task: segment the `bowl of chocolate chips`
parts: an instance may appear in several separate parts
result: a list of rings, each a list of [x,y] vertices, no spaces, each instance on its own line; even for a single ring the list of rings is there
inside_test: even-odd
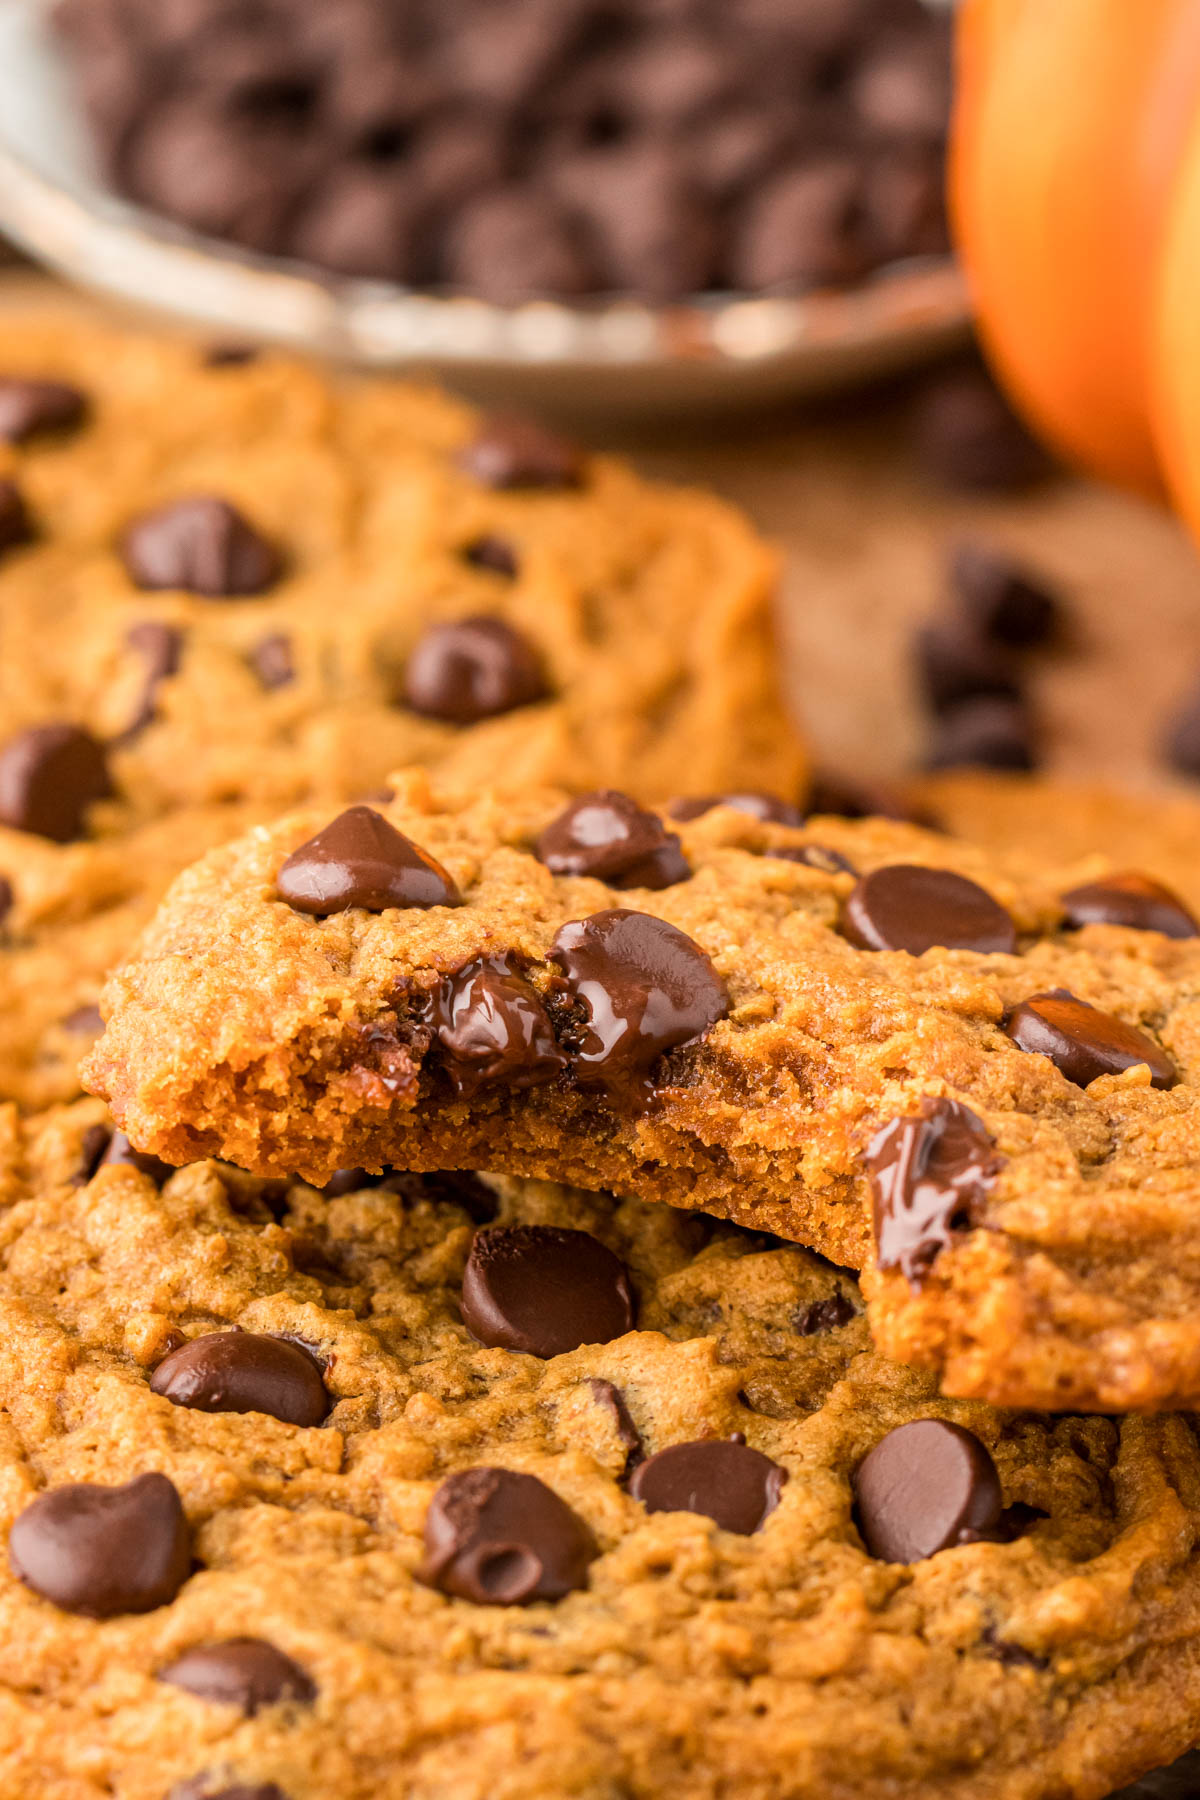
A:
[[[338,0],[0,0],[0,228],[42,261],[83,283],[238,335],[281,341],[371,366],[427,365],[485,394],[644,408],[783,397],[860,379],[934,351],[964,327],[965,295],[948,247],[943,164],[951,90],[948,12],[923,0]]]

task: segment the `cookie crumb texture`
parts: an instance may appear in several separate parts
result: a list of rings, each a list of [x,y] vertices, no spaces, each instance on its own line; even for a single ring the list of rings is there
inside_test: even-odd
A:
[[[853,1280],[797,1247],[681,1211],[500,1178],[341,1177],[325,1195],[201,1162],[158,1182],[126,1161],[86,1174],[108,1129],[99,1105],[87,1101],[19,1123],[11,1107],[0,1114],[0,1759],[5,1793],[49,1800],[156,1800],[229,1791],[297,1800],[660,1800],[815,1800],[828,1794],[1032,1800],[1053,1790],[1089,1800],[1182,1751],[1200,1729],[1200,1450],[1185,1418],[1051,1418],[941,1400],[928,1379],[871,1353]],[[545,1246],[583,1232],[625,1270],[636,1327],[559,1354],[483,1346],[461,1320],[463,1288],[479,1223],[539,1248],[524,1270],[536,1290]],[[934,1526],[895,1496],[916,1439],[943,1471]],[[317,1368],[329,1405],[322,1423],[286,1422]],[[521,1306],[510,1259],[488,1290],[507,1317]],[[910,1565],[884,1559],[898,1531],[925,1553]],[[514,1494],[529,1498],[519,1521],[500,1512]]]
[[[280,896],[330,879],[328,810],[302,813],[215,854],[181,878],[132,961],[107,988],[108,1029],[86,1069],[136,1143],[176,1164],[214,1153],[261,1173],[325,1179],[335,1166],[492,1167],[704,1210],[814,1246],[840,1264],[864,1270],[876,1342],[886,1354],[938,1370],[947,1392],[1001,1404],[1116,1411],[1195,1404],[1200,1397],[1200,1289],[1195,1198],[1200,1139],[1196,1086],[1200,945],[1187,911],[1149,881],[1114,887],[1112,922],[1083,922],[1068,897],[1104,881],[1103,859],[1056,872],[899,823],[818,818],[795,830],[721,806],[687,823],[643,812],[638,826],[606,795],[567,808],[564,794],[454,797],[417,776],[402,781],[379,823],[435,861],[452,903],[374,910],[375,865],[336,858],[337,893],[318,918]],[[937,1168],[957,1105],[962,1166]],[[608,855],[615,832],[623,835],[633,887]]]

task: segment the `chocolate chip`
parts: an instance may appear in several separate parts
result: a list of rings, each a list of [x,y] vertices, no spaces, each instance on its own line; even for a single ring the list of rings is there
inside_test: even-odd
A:
[[[323,1423],[332,1403],[314,1356],[298,1345],[281,1337],[234,1330],[210,1333],[193,1339],[159,1363],[149,1383],[152,1392],[174,1404],[207,1413],[265,1413],[288,1424],[310,1427]]]
[[[593,1377],[588,1379],[588,1386],[594,1401],[611,1415],[619,1443],[626,1453],[625,1469],[621,1472],[626,1475],[632,1466],[642,1458],[643,1446],[641,1437],[629,1411],[623,1393],[616,1385],[604,1378]]]
[[[1007,653],[967,627],[954,623],[936,623],[922,626],[914,637],[914,654],[923,700],[934,713],[941,713],[969,699],[985,696],[1019,700],[1022,690],[1019,672]]]
[[[475,539],[463,549],[464,560],[473,567],[490,571],[510,579],[516,578],[519,570],[517,554],[511,543],[506,539],[494,534],[485,534]]]
[[[269,1642],[255,1637],[238,1637],[211,1645],[192,1648],[158,1672],[158,1679],[182,1689],[199,1699],[236,1707],[247,1717],[252,1717],[264,1707],[284,1702],[306,1705],[315,1700],[318,1689],[305,1670]]]
[[[56,381],[14,377],[0,377],[0,439],[12,443],[23,443],[38,435],[70,429],[82,423],[86,412],[86,400],[77,388]]]
[[[203,1773],[174,1785],[165,1800],[289,1800],[289,1796],[273,1782],[260,1783],[224,1782],[222,1777]]]
[[[76,1171],[72,1178],[72,1185],[84,1186],[91,1180],[100,1164],[110,1142],[111,1132],[107,1126],[97,1123],[88,1127],[83,1134],[80,1144],[79,1160]]]
[[[928,474],[952,490],[1009,492],[1025,488],[1046,477],[1052,465],[1045,451],[1028,433],[988,375],[983,370],[969,369],[940,376],[929,383],[914,416],[914,451]]]
[[[634,1300],[628,1273],[620,1259],[588,1232],[533,1225],[492,1228],[476,1234],[464,1273],[462,1288],[462,1317],[469,1331],[483,1344],[549,1359],[587,1344],[604,1344],[631,1331],[634,1323]]]
[[[10,479],[0,479],[0,553],[30,543],[35,535],[32,520],[17,483]]]
[[[160,1187],[172,1175],[176,1172],[173,1166],[148,1153],[136,1150],[125,1133],[116,1129],[112,1134],[100,1166],[115,1165],[130,1166],[138,1170]]]
[[[151,1472],[117,1487],[71,1484],[49,1490],[30,1503],[12,1524],[8,1557],[14,1573],[29,1587],[62,1610],[100,1619],[152,1610],[173,1600],[191,1571],[191,1537],[177,1490],[166,1476]]]
[[[1036,768],[1038,760],[1032,725],[1026,708],[1021,701],[996,697],[966,701],[949,709],[941,716],[925,765],[929,770],[975,767],[1027,772]]]
[[[762,185],[747,205],[732,250],[731,271],[736,287],[761,291],[797,291],[854,284],[867,272],[873,260],[868,237],[862,169],[855,158],[824,155],[808,164],[787,169]]]
[[[256,345],[229,342],[212,344],[204,352],[202,358],[203,366],[212,369],[243,367],[258,361],[261,355],[260,349]]]
[[[60,843],[74,842],[85,835],[88,809],[96,801],[113,793],[104,747],[90,732],[72,724],[48,724],[21,731],[0,750],[0,824]]]
[[[580,487],[585,473],[583,456],[574,445],[531,420],[512,414],[499,414],[486,419],[475,438],[460,452],[459,464],[467,474],[491,489],[558,489]]]
[[[681,851],[679,838],[666,830],[657,815],[642,808],[631,797],[614,790],[602,790],[579,797],[540,834],[533,853],[556,876],[587,876],[617,888],[661,889],[690,878],[691,871]]]
[[[0,875],[0,930],[4,929],[16,903],[16,892],[13,884],[7,876]]]
[[[291,684],[296,677],[291,639],[285,632],[274,632],[266,635],[250,648],[245,659],[265,689],[271,691]]]
[[[1003,1164],[982,1121],[963,1103],[927,1096],[917,1115],[894,1120],[877,1133],[867,1150],[867,1168],[872,1190],[874,1231],[879,1269],[899,1268],[911,1284],[917,1285],[958,1231],[974,1225]]]
[[[1002,1497],[1000,1482],[990,1453],[970,1431],[937,1419],[923,1419],[892,1429],[864,1458],[853,1479],[858,1527],[871,1556],[892,1563],[914,1563],[957,1545],[995,1539],[1001,1525]]]
[[[204,598],[228,598],[260,595],[275,583],[283,567],[278,552],[231,504],[217,497],[200,495],[179,499],[135,520],[122,538],[121,553],[131,580],[143,590],[179,589]]]
[[[895,864],[884,866],[861,878],[845,903],[842,925],[844,935],[861,949],[875,951],[905,951],[918,956],[934,947],[971,950],[981,954],[1016,953],[1016,930],[1009,915],[982,887],[955,872],[918,865]]]
[[[426,909],[437,906],[457,907],[463,903],[459,892],[442,866],[370,807],[357,806],[347,810],[290,855],[280,869],[276,884],[279,897],[295,910],[322,918],[354,907],[378,913],[392,907]]]
[[[1058,597],[1036,575],[1003,553],[973,541],[957,545],[950,556],[949,579],[966,622],[984,637],[1001,644],[1022,649],[1041,646],[1060,633],[1063,613]]]
[[[589,1529],[556,1494],[535,1477],[501,1468],[480,1467],[461,1471],[444,1481],[433,1496],[425,1523],[426,1558],[420,1578],[445,1593],[480,1604],[511,1605],[557,1599],[586,1585],[586,1570],[598,1551]]]
[[[822,1301],[813,1302],[795,1315],[794,1324],[797,1334],[803,1337],[813,1336],[841,1328],[857,1316],[856,1309],[847,1297],[839,1292]]]
[[[578,222],[548,192],[524,192],[512,185],[469,198],[447,228],[442,248],[446,279],[451,285],[468,289],[499,306],[514,306],[546,296],[571,298],[596,287],[599,273]],[[493,485],[576,485],[555,477],[531,481],[489,483]]]
[[[765,849],[764,854],[774,859],[789,861],[814,868],[826,874],[846,874],[857,876],[858,872],[855,866],[838,851],[820,844],[809,844],[801,846],[773,847]]]
[[[1082,885],[1063,894],[1064,929],[1080,929],[1092,923],[1110,924],[1131,929],[1155,931],[1174,939],[1186,939],[1200,935],[1200,926],[1181,900],[1166,886],[1149,877],[1136,872],[1113,873],[1098,881]]]
[[[652,1064],[667,1051],[692,1041],[728,1014],[730,1002],[726,986],[698,944],[674,926],[651,915],[613,908],[561,927],[548,954],[563,970],[571,992],[587,1017],[573,1061],[581,1080],[615,1088],[650,1089],[647,1074]]]
[[[635,1470],[630,1483],[630,1493],[651,1512],[686,1511],[708,1515],[720,1528],[747,1536],[757,1531],[778,1504],[788,1472],[768,1457],[748,1447],[742,1438],[710,1439],[671,1446],[650,1457]]]
[[[672,800],[667,809],[670,816],[681,823],[691,821],[719,806],[724,806],[762,821],[797,827],[804,823],[804,815],[800,809],[772,794],[753,792],[740,792],[698,797],[683,797]]]
[[[430,627],[415,646],[404,672],[403,701],[413,712],[462,726],[500,715],[547,698],[549,691],[539,655],[525,637],[501,620],[484,616],[474,616]]]
[[[427,1021],[433,1026],[441,1053],[440,1064],[459,1095],[471,1096],[481,1088],[501,1084],[511,1089],[527,1089],[551,1081],[568,1063],[568,1057],[559,1048],[545,1008],[513,955],[477,958],[441,982],[428,999]]]
[[[177,627],[160,621],[144,621],[132,626],[125,641],[145,662],[145,685],[141,699],[132,719],[116,741],[124,745],[136,737],[155,717],[157,692],[160,683],[178,672],[185,634]]]
[[[1010,1009],[1003,1028],[1021,1051],[1047,1056],[1067,1079],[1082,1088],[1101,1075],[1116,1074],[1145,1063],[1150,1069],[1152,1086],[1161,1089],[1173,1087],[1178,1078],[1173,1062],[1161,1047],[1137,1029],[1075,997],[1068,990],[1058,989],[1036,995]]]

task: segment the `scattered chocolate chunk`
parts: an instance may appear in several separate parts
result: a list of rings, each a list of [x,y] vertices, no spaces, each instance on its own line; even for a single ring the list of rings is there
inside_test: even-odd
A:
[[[247,662],[265,689],[272,691],[291,684],[295,679],[295,666],[291,639],[285,632],[275,632],[263,636],[247,653]]]
[[[479,1604],[510,1605],[557,1599],[586,1585],[587,1568],[599,1551],[586,1525],[556,1494],[535,1477],[501,1468],[479,1467],[458,1472],[442,1483],[432,1499],[425,1523],[426,1560],[420,1578],[444,1593]]]
[[[648,1070],[663,1053],[694,1040],[728,1013],[730,1002],[725,985],[698,944],[674,926],[651,915],[613,908],[561,927],[548,956],[562,968],[572,995],[582,1005],[587,1021],[572,1060],[581,1080],[617,1089],[649,1090]]]
[[[466,725],[541,701],[549,695],[544,669],[535,648],[520,633],[500,619],[474,616],[430,627],[413,650],[404,673],[402,701],[414,712],[453,724]]]
[[[866,1164],[872,1190],[874,1231],[879,1269],[899,1268],[910,1283],[917,1286],[943,1249],[951,1244],[956,1233],[976,1223],[1003,1164],[982,1121],[964,1104],[942,1098],[926,1097],[917,1115],[896,1119],[879,1131],[868,1147]]]
[[[207,1413],[264,1413],[291,1425],[310,1427],[323,1423],[332,1403],[315,1357],[292,1341],[276,1336],[233,1330],[210,1333],[193,1339],[163,1359],[150,1380],[150,1391],[174,1404]]]
[[[627,1454],[623,1474],[627,1474],[633,1465],[642,1459],[643,1451],[642,1439],[629,1411],[623,1393],[616,1385],[604,1378],[591,1377],[588,1384],[593,1400],[610,1414],[614,1423],[618,1441]]]
[[[918,956],[934,947],[971,950],[981,954],[1015,953],[1017,941],[1013,920],[982,887],[955,872],[918,865],[892,864],[861,877],[845,904],[842,923],[843,935],[860,948],[873,951],[905,951]]]
[[[204,352],[202,358],[203,366],[212,369],[243,367],[258,361],[261,355],[259,347],[251,344],[228,342],[211,344]]]
[[[1035,769],[1038,759],[1032,724],[1026,706],[1019,700],[997,697],[968,700],[945,711],[939,720],[925,764],[929,770],[975,767],[1025,772]]]
[[[1063,615],[1060,599],[1038,576],[1002,552],[976,542],[963,542],[954,547],[949,562],[950,583],[965,621],[986,640],[1018,649],[1037,648],[1052,640],[1062,629]]]
[[[813,1302],[795,1315],[794,1325],[798,1335],[807,1337],[838,1329],[848,1323],[858,1315],[851,1301],[843,1294],[839,1292],[822,1301]]]
[[[231,1785],[222,1778],[203,1773],[174,1785],[165,1800],[289,1800],[289,1796],[273,1782],[259,1783],[236,1782]]]
[[[938,622],[920,627],[914,639],[914,657],[923,700],[936,715],[975,697],[1000,697],[1017,701],[1023,692],[1018,668],[1007,652],[976,633],[970,626]]]
[[[927,473],[950,489],[972,492],[1009,492],[1023,489],[1045,478],[1052,466],[1050,459],[1018,419],[990,377],[981,369],[970,368],[938,376],[927,385],[914,417],[914,451]]]
[[[136,1150],[125,1133],[119,1130],[113,1130],[100,1166],[115,1165],[125,1165],[134,1167],[160,1187],[176,1171],[171,1165],[148,1153]]]
[[[174,1661],[158,1671],[158,1679],[182,1689],[199,1699],[235,1707],[247,1717],[252,1717],[265,1707],[283,1702],[306,1705],[316,1700],[317,1687],[302,1667],[263,1638],[240,1637],[186,1651]]]
[[[858,870],[845,856],[830,847],[818,844],[769,848],[763,853],[777,860],[789,861],[813,868],[827,874],[846,874],[857,876]]]
[[[516,550],[508,540],[495,534],[486,534],[475,539],[464,548],[463,555],[465,561],[473,567],[486,570],[514,580],[520,570]]]
[[[1082,885],[1063,894],[1064,929],[1079,929],[1095,923],[1115,925],[1130,929],[1156,931],[1174,939],[1186,939],[1200,935],[1200,925],[1182,901],[1169,888],[1150,877],[1134,872],[1109,874],[1098,881]]]
[[[1118,1074],[1131,1067],[1147,1064],[1154,1088],[1164,1089],[1174,1086],[1178,1079],[1174,1064],[1164,1050],[1141,1031],[1075,997],[1068,990],[1058,989],[1036,995],[1010,1009],[1003,1028],[1021,1051],[1047,1056],[1068,1080],[1082,1088],[1104,1074]]]
[[[0,824],[63,843],[76,841],[85,835],[88,808],[96,801],[113,793],[104,746],[84,728],[64,723],[32,727],[15,735],[0,751]]]
[[[568,1058],[558,1045],[544,1006],[513,955],[478,958],[445,979],[429,998],[428,1022],[433,1026],[441,1053],[441,1066],[460,1095],[469,1096],[486,1086],[501,1084],[513,1089],[525,1089],[549,1082],[568,1065]]]
[[[857,1523],[870,1555],[890,1563],[915,1563],[954,1546],[1001,1538],[1002,1492],[995,1466],[985,1446],[970,1431],[938,1419],[918,1420],[891,1430],[865,1457],[853,1478]]]
[[[289,856],[280,869],[276,883],[279,896],[295,910],[322,918],[354,907],[377,913],[392,907],[425,909],[440,905],[454,907],[463,903],[456,887],[441,865],[370,807],[357,806],[347,810]]]
[[[145,666],[145,685],[141,699],[132,719],[116,741],[121,744],[129,743],[153,720],[156,710],[157,693],[160,683],[178,673],[185,634],[177,627],[161,621],[143,621],[133,626],[127,634],[127,644],[143,659]]]
[[[75,1483],[47,1490],[27,1506],[12,1525],[9,1542],[9,1561],[15,1575],[34,1591],[63,1610],[98,1619],[147,1612],[172,1601],[191,1572],[191,1536],[178,1493],[169,1479],[160,1473],[148,1473],[116,1488]]]
[[[682,797],[672,800],[667,809],[670,817],[680,822],[689,822],[721,805],[762,821],[797,827],[804,823],[804,814],[799,808],[772,794],[751,792],[744,792],[696,797]]]
[[[32,519],[16,480],[0,478],[0,553],[30,543],[35,535]]]
[[[578,798],[541,833],[535,845],[534,855],[557,876],[587,876],[617,888],[643,888],[658,890],[688,879],[692,873],[683,855],[678,836],[666,830],[657,815],[644,809],[628,796],[615,790],[602,790]]]
[[[630,1480],[630,1493],[651,1512],[686,1511],[707,1515],[722,1529],[749,1536],[758,1530],[778,1504],[788,1472],[765,1455],[747,1446],[741,1437],[727,1439],[707,1439],[667,1447],[640,1464]]]
[[[547,1359],[589,1344],[605,1344],[633,1329],[634,1319],[633,1292],[626,1267],[604,1244],[587,1232],[532,1225],[494,1228],[476,1233],[462,1282],[462,1318],[474,1337],[487,1346],[517,1351]]]
[[[575,488],[582,484],[586,467],[581,453],[572,443],[534,422],[517,415],[499,414],[486,420],[474,440],[463,449],[458,460],[466,473],[491,489],[554,489]]]
[[[179,499],[135,520],[125,532],[120,550],[131,580],[143,590],[181,590],[209,599],[247,597],[262,594],[277,581],[283,565],[278,551],[228,502],[215,496],[199,495]]]
[[[24,443],[37,436],[71,429],[83,423],[87,408],[84,395],[78,389],[58,381],[15,377],[0,377],[0,439],[15,444]]]
[[[86,1128],[81,1140],[78,1166],[72,1178],[72,1185],[84,1186],[91,1180],[101,1163],[109,1144],[111,1133],[107,1126],[97,1123]]]

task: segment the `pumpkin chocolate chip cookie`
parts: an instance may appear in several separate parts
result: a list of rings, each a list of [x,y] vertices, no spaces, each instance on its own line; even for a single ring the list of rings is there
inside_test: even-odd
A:
[[[937,1370],[946,1392],[1010,1405],[1119,1411],[1200,1401],[1200,1258],[1196,1199],[1200,1154],[1200,939],[1192,912],[1146,872],[992,859],[963,842],[884,819],[778,824],[779,804],[741,795],[685,821],[642,808],[621,793],[454,796],[417,774],[398,779],[390,804],[303,811],[213,854],[182,877],[104,1000],[109,1026],[84,1071],[138,1146],[175,1164],[216,1153],[258,1173],[326,1180],[335,1167],[499,1168],[696,1208],[809,1244],[863,1275],[876,1342],[887,1354]]]
[[[508,1178],[337,1172],[322,1192],[205,1161],[173,1172],[134,1153],[94,1102],[31,1118],[0,1111],[0,1752],[4,1792],[47,1800],[330,1800],[782,1800],[867,1799],[1036,1800],[1053,1791],[1092,1800],[1184,1750],[1200,1729],[1200,1450],[1186,1418],[1050,1417],[940,1399],[929,1379],[871,1352],[854,1280],[796,1246],[675,1209]]]

